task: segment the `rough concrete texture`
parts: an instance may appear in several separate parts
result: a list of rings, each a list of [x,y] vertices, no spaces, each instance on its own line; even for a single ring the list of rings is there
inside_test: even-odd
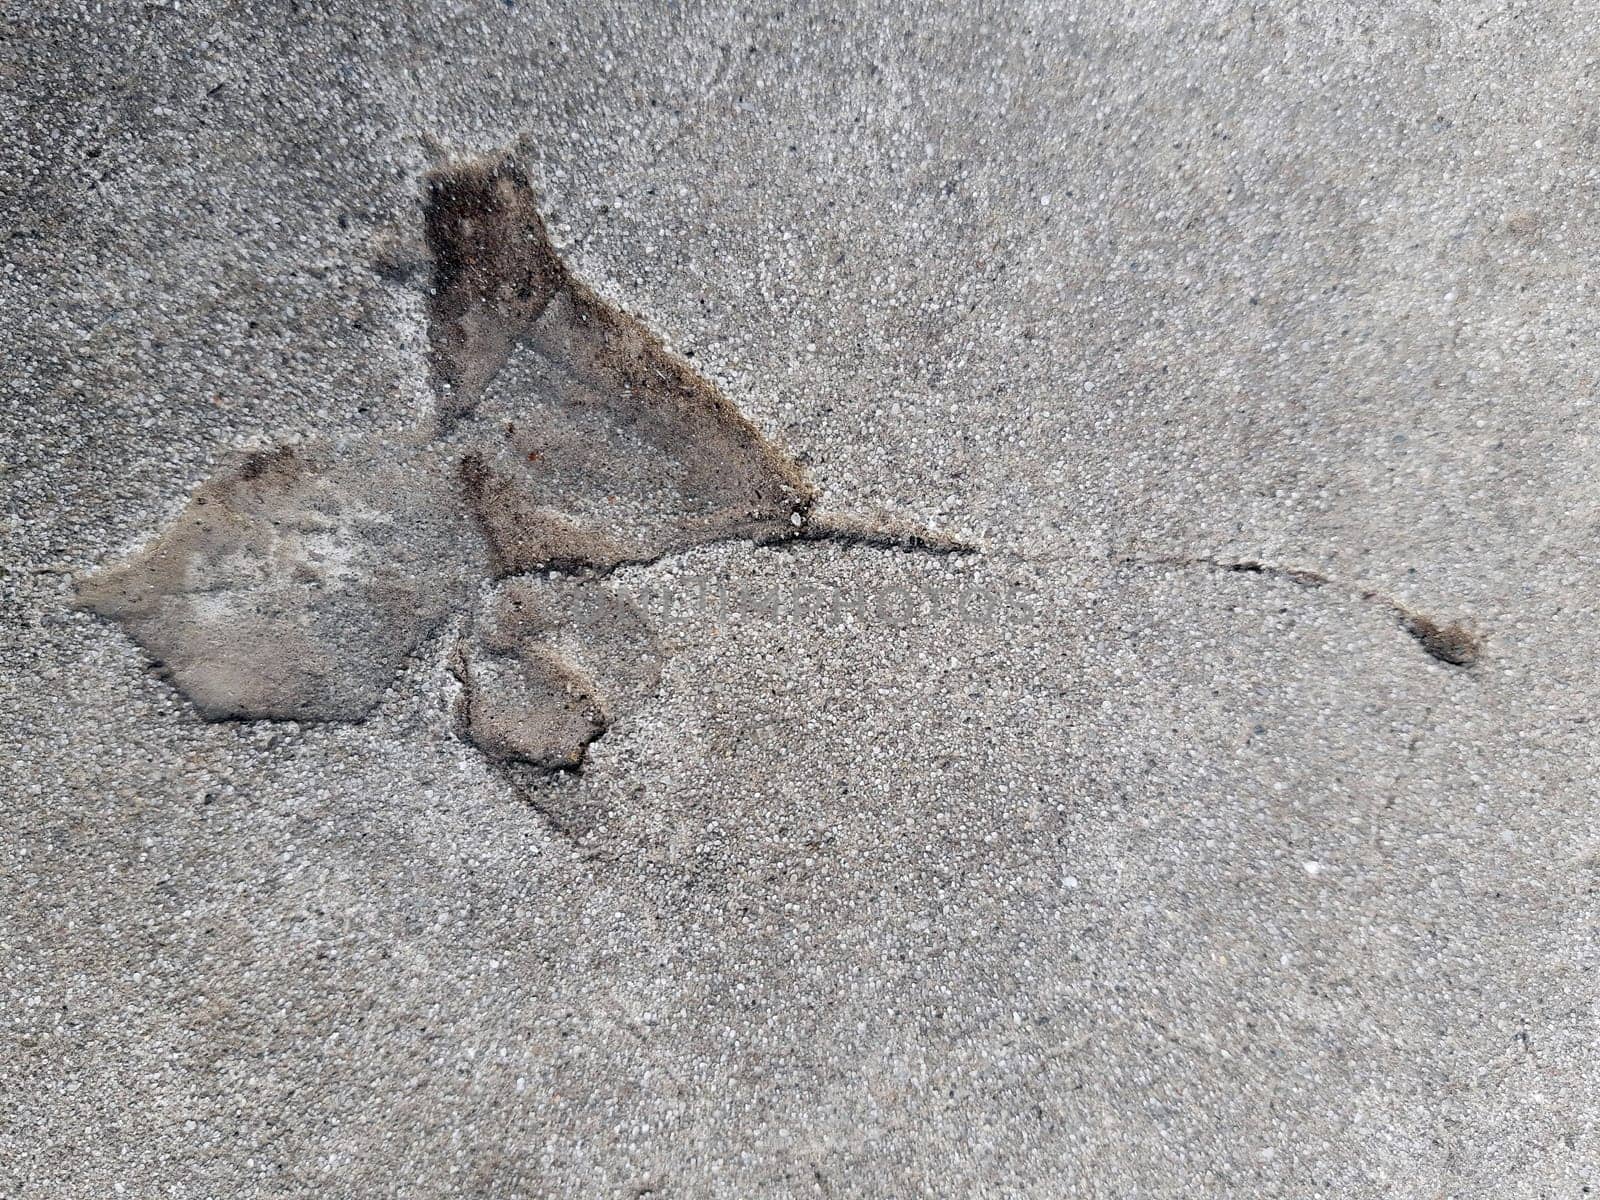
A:
[[[609,728],[617,703],[645,696],[660,678],[660,643],[637,607],[606,583],[591,579],[559,579],[525,576],[500,584],[458,648],[453,669],[460,687],[456,705],[464,736],[499,762],[521,762],[548,769],[580,766],[587,746]],[[545,780],[536,780],[532,802],[538,807]]]
[[[208,718],[359,720],[368,716],[403,661],[467,595],[475,572],[516,581],[499,592],[487,631],[455,654],[462,733],[496,760],[571,769],[610,723],[594,686],[547,642],[560,623],[530,588],[539,573],[572,575],[571,601],[589,618],[598,575],[709,542],[813,540],[933,549],[943,535],[899,533],[895,527],[814,515],[815,492],[795,463],[769,444],[721,393],[638,322],[571,277],[548,238],[523,169],[508,155],[429,171],[424,183],[424,233],[435,405],[430,417],[402,436],[254,451],[200,488],[175,525],[127,561],[93,575],[76,589],[77,606],[121,622],[164,675]],[[636,654],[632,644],[610,645],[627,626],[584,621],[601,657]]]
[[[38,3],[3,16],[0,475],[0,1187],[17,1196],[1581,1196],[1600,1186],[1596,532],[1600,122],[1592,4],[843,6],[577,3]],[[496,602],[486,571],[460,600],[425,587],[428,531],[402,526],[403,586],[427,593],[386,635],[396,665],[361,721],[206,720],[116,623],[74,607],[75,588],[181,532],[197,498],[220,487],[228,520],[265,539],[240,456],[274,446],[402,446],[437,415],[424,185],[433,170],[516,146],[557,253],[603,302],[635,315],[810,476],[823,508],[980,542],[982,554],[920,553],[835,540],[703,545],[612,571],[602,586],[636,611],[661,662],[572,774],[495,761],[462,740],[458,652]],[[339,632],[316,623],[285,640],[282,685]],[[293,606],[265,549],[249,604]],[[345,582],[351,626],[374,628],[361,564]],[[192,667],[224,671],[234,644],[204,631]],[[277,535],[339,544],[346,518]]]

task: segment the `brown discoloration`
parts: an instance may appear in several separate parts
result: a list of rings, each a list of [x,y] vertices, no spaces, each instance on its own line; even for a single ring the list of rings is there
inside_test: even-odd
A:
[[[488,464],[482,453],[470,452],[462,457],[459,470],[469,510],[477,521],[488,548],[491,570],[497,579],[544,570],[577,571],[607,569],[628,559],[625,548],[600,529],[584,528],[559,512],[539,507],[534,496]]]
[[[795,461],[772,445],[715,386],[670,349],[639,320],[611,306],[581,282],[572,281],[531,333],[531,344],[539,355],[562,364],[581,393],[606,403],[614,421],[652,449],[677,459],[686,474],[681,488],[685,495],[715,505],[745,504],[753,515],[782,516],[815,503],[815,491]]]
[[[1462,622],[1439,623],[1428,617],[1408,612],[1402,619],[1402,625],[1430,656],[1449,665],[1472,668],[1477,662],[1482,652],[1481,639]]]
[[[963,555],[978,553],[978,547],[973,543],[934,531],[892,520],[873,521],[812,511],[806,513],[794,533],[794,540],[861,546],[874,549],[890,549],[937,554]]]
[[[569,276],[550,244],[530,189],[505,161],[445,167],[429,181],[430,242],[436,255],[434,329],[441,426],[460,424],[461,480],[501,576],[549,568],[603,572],[711,541],[740,537],[766,541],[797,537],[793,516],[810,510],[816,494],[795,462],[768,442],[731,402],[641,323]],[[504,270],[480,260],[497,253],[514,259]]]
[[[1514,211],[1507,215],[1503,226],[1509,233],[1519,238],[1532,241],[1538,237],[1545,223],[1542,214],[1534,210],[1524,209]]]
[[[599,583],[521,579],[502,584],[457,650],[451,667],[462,688],[458,710],[460,732],[495,761],[549,770],[572,769],[582,762],[587,747],[611,726],[610,706],[615,698],[636,696],[654,685],[659,672],[660,654],[656,640],[634,606]]]
[[[497,654],[462,651],[456,676],[461,683],[460,716],[463,730],[472,743],[488,757],[499,763],[522,763],[548,770],[570,769],[581,763],[587,746],[609,727],[609,719],[589,683],[549,648],[537,645],[522,645]]]
[[[238,478],[244,481],[255,481],[272,476],[285,483],[292,478],[297,465],[295,451],[292,444],[246,454],[238,469]]]
[[[440,396],[442,426],[472,411],[485,385],[499,371],[517,338],[524,334],[566,279],[566,270],[551,246],[531,188],[508,159],[452,165],[427,176],[424,200],[425,235],[433,263],[430,331],[433,372]]]

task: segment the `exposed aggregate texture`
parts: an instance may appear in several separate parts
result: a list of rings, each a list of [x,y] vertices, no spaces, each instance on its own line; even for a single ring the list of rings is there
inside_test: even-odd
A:
[[[1600,371],[1600,114],[1593,3],[1334,5],[793,4],[22,0],[0,16],[0,799],[0,1196],[61,1197],[1579,1197],[1600,1187],[1600,1039],[1597,1020]],[[241,455],[287,445],[398,444],[437,415],[423,186],[430,170],[516,146],[560,261],[714,384],[837,512],[976,542],[975,556],[831,540],[697,545],[599,581],[641,653],[591,664],[623,699],[577,775],[495,760],[462,740],[458,646],[501,600],[483,573],[428,619],[361,721],[206,720],[115,623],[73,607],[77,586],[138,553]]]

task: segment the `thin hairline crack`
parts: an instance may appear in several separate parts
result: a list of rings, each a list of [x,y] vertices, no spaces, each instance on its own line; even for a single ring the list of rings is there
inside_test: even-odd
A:
[[[1119,555],[1114,561],[1123,565],[1199,568],[1229,573],[1277,578],[1301,587],[1334,590],[1387,611],[1402,629],[1432,658],[1451,667],[1469,669],[1477,665],[1483,655],[1483,638],[1462,620],[1444,621],[1419,611],[1380,591],[1338,580],[1311,569],[1270,564],[1256,559],[1229,559],[1211,556],[1137,555]]]

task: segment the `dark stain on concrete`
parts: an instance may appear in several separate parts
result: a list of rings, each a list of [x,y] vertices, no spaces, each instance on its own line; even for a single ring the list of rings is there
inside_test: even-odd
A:
[[[655,684],[660,650],[639,614],[603,582],[613,570],[714,542],[793,543],[815,541],[940,553],[971,549],[929,532],[820,515],[815,491],[796,462],[761,435],[733,404],[643,324],[573,277],[549,239],[533,188],[509,155],[443,165],[423,179],[421,266],[429,268],[429,359],[436,400],[434,421],[409,433],[335,443],[315,442],[251,452],[200,487],[178,521],[132,558],[81,583],[77,604],[120,622],[162,672],[210,719],[363,720],[405,661],[486,576],[499,582],[452,649],[449,668],[458,682],[457,729],[489,758],[511,773],[574,770],[611,723],[616,702],[639,699]],[[389,272],[398,281],[418,274],[408,266]]]

